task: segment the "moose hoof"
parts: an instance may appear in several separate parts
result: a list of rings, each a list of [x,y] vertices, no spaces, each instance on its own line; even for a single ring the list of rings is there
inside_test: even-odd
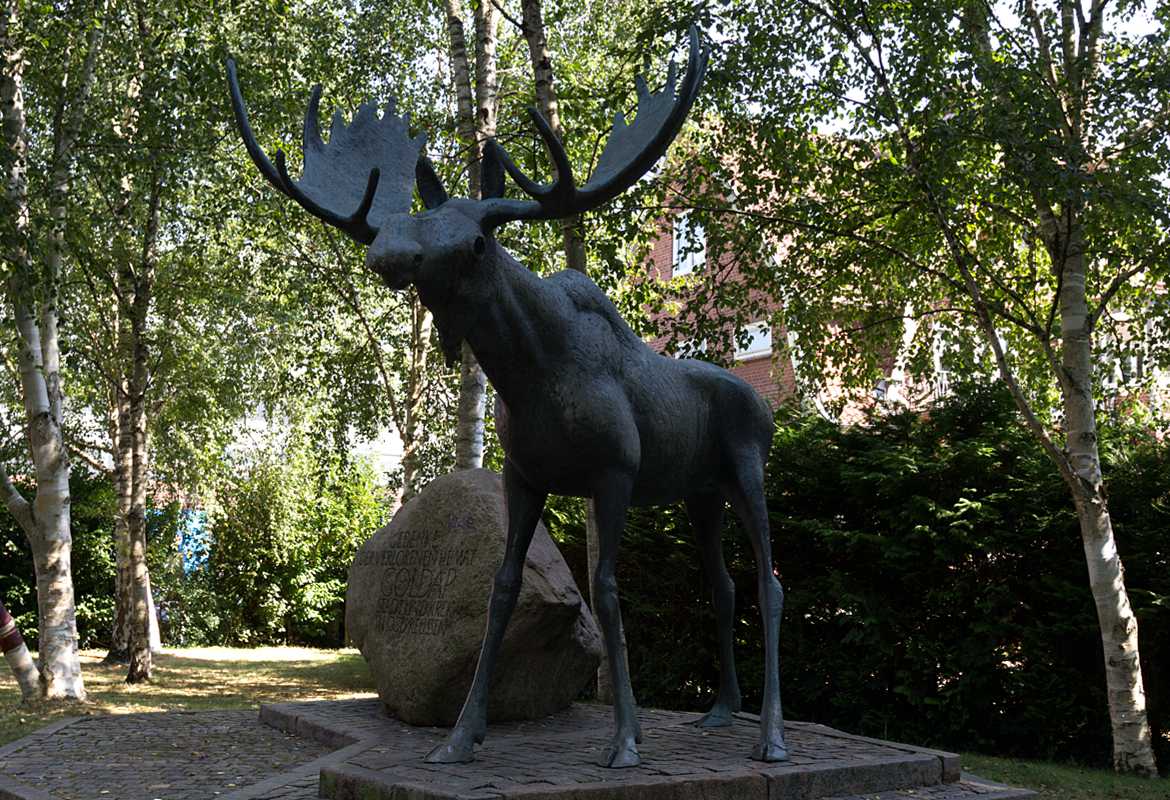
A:
[[[759,743],[754,747],[751,758],[754,760],[764,762],[780,762],[788,760],[788,753],[782,737],[780,737],[774,740],[764,741]]]
[[[710,711],[695,722],[696,727],[703,728],[710,728],[727,727],[733,725],[733,713],[729,707],[725,704],[717,703]]]
[[[475,760],[474,751],[474,737],[461,731],[457,731],[452,733],[448,740],[431,750],[425,758],[426,763],[441,764],[469,763]]]
[[[640,757],[633,737],[619,739],[610,747],[607,757],[601,764],[609,768],[626,768],[640,766]]]

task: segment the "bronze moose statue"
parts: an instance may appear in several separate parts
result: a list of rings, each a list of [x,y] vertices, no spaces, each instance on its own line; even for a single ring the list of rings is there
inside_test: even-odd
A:
[[[758,594],[764,622],[765,682],[758,740],[751,757],[770,762],[787,759],[779,686],[778,640],[783,594],[773,568],[763,482],[773,428],[771,409],[747,383],[722,368],[696,360],[678,360],[655,353],[633,332],[604,293],[583,273],[567,270],[543,279],[516,262],[497,242],[493,232],[508,221],[559,219],[600,207],[641,178],[667,150],[690,110],[706,70],[707,56],[693,27],[686,73],[677,89],[673,63],[664,88],[652,93],[639,76],[637,112],[632,125],[618,115],[590,181],[578,188],[562,145],[539,111],[529,111],[554,165],[557,178],[543,186],[520,171],[498,142],[487,141],[482,162],[482,199],[449,198],[424,152],[425,134],[410,137],[407,120],[389,104],[380,119],[373,104],[361,105],[349,125],[336,113],[326,145],[317,126],[321,86],[312,89],[304,125],[302,178],[291,179],[281,150],[271,162],[253,136],[233,63],[226,64],[235,116],[249,155],[267,181],[306,210],[368,247],[365,264],[393,290],[415,286],[422,303],[433,313],[444,353],[451,359],[466,340],[506,408],[509,421],[502,435],[507,516],[507,546],[491,592],[485,636],[469,694],[450,737],[427,756],[429,762],[468,762],[486,734],[488,691],[504,632],[517,600],[526,553],[549,493],[593,498],[600,544],[593,589],[615,691],[615,733],[604,764],[613,768],[638,765],[640,733],[627,666],[617,655],[623,639],[615,567],[628,506],[684,502],[697,536],[716,611],[721,675],[715,704],[698,725],[729,726],[742,703],[733,658],[734,587],[725,567],[720,533],[725,501],[730,502],[751,538],[758,567]],[[529,198],[505,198],[505,171]],[[426,211],[410,214],[416,184]]]

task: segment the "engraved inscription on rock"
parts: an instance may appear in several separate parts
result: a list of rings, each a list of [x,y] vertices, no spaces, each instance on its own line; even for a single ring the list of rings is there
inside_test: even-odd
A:
[[[400,532],[398,540],[385,549],[362,551],[354,561],[354,571],[380,571],[381,594],[377,604],[377,627],[379,632],[392,634],[411,633],[425,635],[440,635],[453,610],[449,597],[451,587],[459,575],[459,568],[470,564],[476,555],[475,541],[471,536],[465,546],[439,546],[432,543],[432,537],[424,531],[410,530]],[[470,524],[464,519],[452,520],[451,528],[467,530]]]

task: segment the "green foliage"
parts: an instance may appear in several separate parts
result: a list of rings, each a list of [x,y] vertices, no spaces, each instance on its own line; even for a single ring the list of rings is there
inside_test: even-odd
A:
[[[166,647],[181,647],[216,644],[213,634],[219,618],[215,594],[206,577],[206,570],[198,569],[207,559],[205,513],[185,508],[175,500],[160,507],[151,508],[147,513],[148,543],[147,561],[163,642]],[[184,538],[185,533],[194,535],[193,540]]]
[[[112,523],[115,500],[113,487],[107,479],[75,468],[71,480],[71,507],[73,540],[72,567],[80,643],[81,647],[101,647],[108,642],[114,615],[114,558],[112,544]],[[31,648],[35,649],[37,642],[36,584],[31,551],[24,533],[10,514],[0,514],[0,597],[16,618],[22,634]]]
[[[778,570],[787,595],[781,638],[782,682],[789,716],[826,723],[864,734],[1002,753],[1104,761],[1110,749],[1100,638],[1080,548],[1077,522],[1065,488],[1043,454],[1014,420],[1011,400],[998,388],[960,387],[960,397],[926,416],[895,415],[843,430],[818,418],[780,412],[768,476],[768,501]],[[618,568],[636,695],[645,705],[700,709],[712,700],[717,676],[714,621],[689,524],[681,508],[632,510]],[[1170,516],[1170,445],[1118,433],[1107,468],[1115,523],[1141,633],[1150,714],[1156,737],[1170,726],[1170,688],[1165,671],[1153,668],[1170,655],[1170,577],[1164,543]],[[736,648],[746,706],[758,707],[762,675],[762,642],[751,549],[731,516],[732,535],[725,536],[728,566],[737,584]],[[558,526],[558,537],[576,541],[584,534],[572,526]]]
[[[1077,220],[1084,227],[1088,310],[1102,316],[1091,341],[1101,381],[1094,389],[1109,395],[1115,370],[1124,389],[1140,392],[1154,365],[1166,365],[1166,296],[1150,289],[1166,276],[1170,195],[1163,173],[1170,145],[1163,121],[1170,108],[1170,39],[1165,4],[1141,2],[1101,6],[1099,41],[1082,30],[1078,46],[1084,75],[1061,54],[1061,16],[1043,4],[940,2],[891,3],[848,0],[796,4],[766,1],[709,5],[727,39],[717,43],[703,98],[715,120],[694,133],[685,157],[675,161],[676,205],[697,208],[711,248],[736,259],[743,281],[709,268],[691,278],[689,310],[668,323],[676,339],[727,343],[729,325],[705,311],[713,306],[740,325],[776,314],[799,364],[797,379],[807,388],[844,384],[866,390],[889,373],[891,356],[902,350],[908,374],[924,377],[939,369],[987,375],[998,370],[976,308],[981,304],[1008,350],[1008,364],[1041,417],[1059,401],[1061,277],[1044,242],[1046,213]],[[921,322],[905,344],[907,315]],[[1068,122],[1083,104],[1085,125]]]
[[[258,450],[236,459],[237,475],[222,481],[219,511],[185,563],[180,547],[182,529],[190,524],[190,512],[175,501],[148,511],[148,564],[166,645],[298,643],[342,645],[343,604],[348,568],[358,545],[385,520],[385,497],[369,464],[313,450],[302,434],[295,434],[282,446]],[[109,479],[76,471],[72,479],[73,571],[80,643],[83,648],[107,648],[113,623],[115,570],[111,527],[116,499]],[[29,645],[35,649],[37,640],[36,588],[31,554],[25,536],[10,515],[0,515],[0,597],[14,614]]]
[[[206,639],[219,643],[249,645],[273,643],[343,644],[343,604],[348,568],[359,544],[382,524],[385,511],[370,465],[313,451],[302,432],[295,431],[283,446],[260,449],[239,460],[238,475],[220,487],[220,509],[210,521],[207,567],[191,579],[201,582],[195,594],[211,604],[195,612],[208,615],[205,622]]]

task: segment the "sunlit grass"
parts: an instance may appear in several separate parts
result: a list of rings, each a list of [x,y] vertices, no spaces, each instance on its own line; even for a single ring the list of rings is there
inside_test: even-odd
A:
[[[62,716],[257,707],[261,703],[292,700],[339,699],[371,693],[374,685],[363,658],[354,650],[331,651],[292,647],[269,647],[252,649],[218,648],[169,649],[155,656],[153,678],[151,684],[125,685],[125,665],[102,665],[103,651],[83,651],[82,668],[89,700],[84,703],[45,703],[22,707],[16,681],[0,667],[0,745],[26,735]]]
[[[1163,779],[1152,780],[1118,775],[1109,770],[1039,761],[1029,761],[965,753],[962,757],[962,767],[984,778],[998,782],[1031,789],[1037,792],[1037,800],[1166,800],[1170,795],[1170,781]]]

